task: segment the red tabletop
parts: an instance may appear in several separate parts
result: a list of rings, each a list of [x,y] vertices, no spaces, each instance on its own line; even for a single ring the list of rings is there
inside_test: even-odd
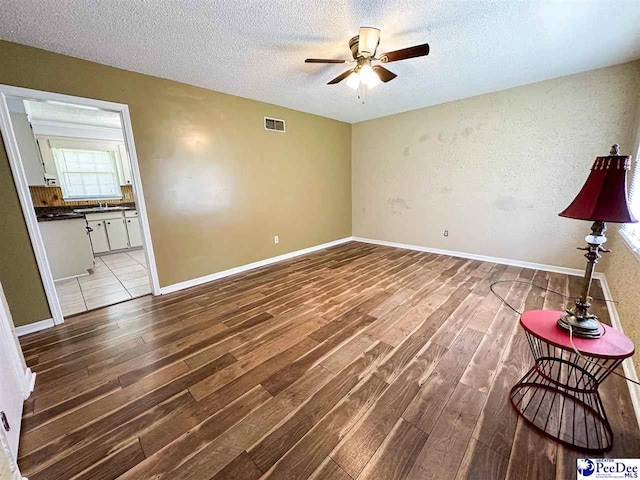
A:
[[[587,339],[573,336],[573,343],[580,352],[593,357],[610,359],[615,358],[627,358],[634,354],[634,343],[622,333],[611,327],[603,324],[604,334],[599,339]],[[524,313],[519,320],[525,330],[536,337],[555,346],[567,350],[572,350],[569,333],[564,330],[557,325],[558,318],[566,312],[561,311],[545,310],[532,310]]]

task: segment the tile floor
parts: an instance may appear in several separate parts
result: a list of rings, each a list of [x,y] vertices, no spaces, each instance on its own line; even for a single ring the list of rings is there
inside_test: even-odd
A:
[[[75,278],[56,281],[56,290],[58,294],[64,316],[71,315],[151,293],[151,289],[147,269],[145,256],[143,250],[128,251],[96,257],[96,265],[92,274]]]

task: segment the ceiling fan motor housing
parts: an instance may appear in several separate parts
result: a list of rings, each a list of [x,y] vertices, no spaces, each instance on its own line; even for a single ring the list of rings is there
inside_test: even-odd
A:
[[[355,35],[357,36],[352,37],[349,42],[349,47],[352,53],[353,59],[357,59],[359,55],[358,50],[359,52],[359,35]]]

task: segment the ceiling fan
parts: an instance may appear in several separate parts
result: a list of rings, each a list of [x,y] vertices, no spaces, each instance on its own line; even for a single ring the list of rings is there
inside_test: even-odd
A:
[[[381,65],[372,65],[372,62],[388,63],[428,55],[431,47],[427,44],[423,44],[403,49],[388,52],[376,57],[376,53],[380,40],[380,30],[372,27],[361,27],[358,35],[350,39],[349,46],[354,60],[325,59],[307,58],[304,63],[326,63],[331,64],[356,63],[355,67],[345,72],[327,83],[331,85],[336,84],[346,79],[349,86],[355,89],[361,88],[365,85],[371,89],[381,82],[387,83],[398,76]]]

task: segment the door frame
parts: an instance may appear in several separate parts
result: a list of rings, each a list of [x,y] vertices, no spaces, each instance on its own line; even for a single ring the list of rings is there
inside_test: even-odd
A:
[[[115,112],[120,115],[126,145],[130,159],[135,200],[143,236],[143,245],[146,257],[153,296],[161,295],[156,264],[144,195],[128,105],[106,101],[30,89],[0,84],[0,130],[5,146],[23,214],[53,320],[54,326],[65,322],[55,287],[54,281],[40,232],[26,176],[12,124],[6,99],[7,95],[45,101],[50,100],[94,107]]]
[[[13,368],[20,384],[22,396],[26,400],[34,389],[36,373],[31,370],[31,368],[27,367],[15,333],[15,328],[3,289],[2,284],[0,284],[0,336],[4,337],[4,341],[8,348],[8,353],[12,360],[11,368]]]
[[[3,345],[7,350],[10,365],[2,365],[3,368],[0,377],[4,377],[13,373],[20,387],[20,391],[15,393],[20,393],[20,417],[24,407],[23,403],[30,395],[34,389],[36,374],[26,365],[22,351],[19,345],[11,315],[1,283],[0,286],[0,339]],[[18,480],[23,478],[20,474],[17,462],[17,450],[14,452],[7,436],[3,428],[0,428],[0,455],[5,454],[8,459],[13,480]],[[11,421],[18,421],[11,427],[17,437],[19,446],[21,426],[20,418],[16,419],[12,418]],[[7,394],[11,394],[8,390]]]

